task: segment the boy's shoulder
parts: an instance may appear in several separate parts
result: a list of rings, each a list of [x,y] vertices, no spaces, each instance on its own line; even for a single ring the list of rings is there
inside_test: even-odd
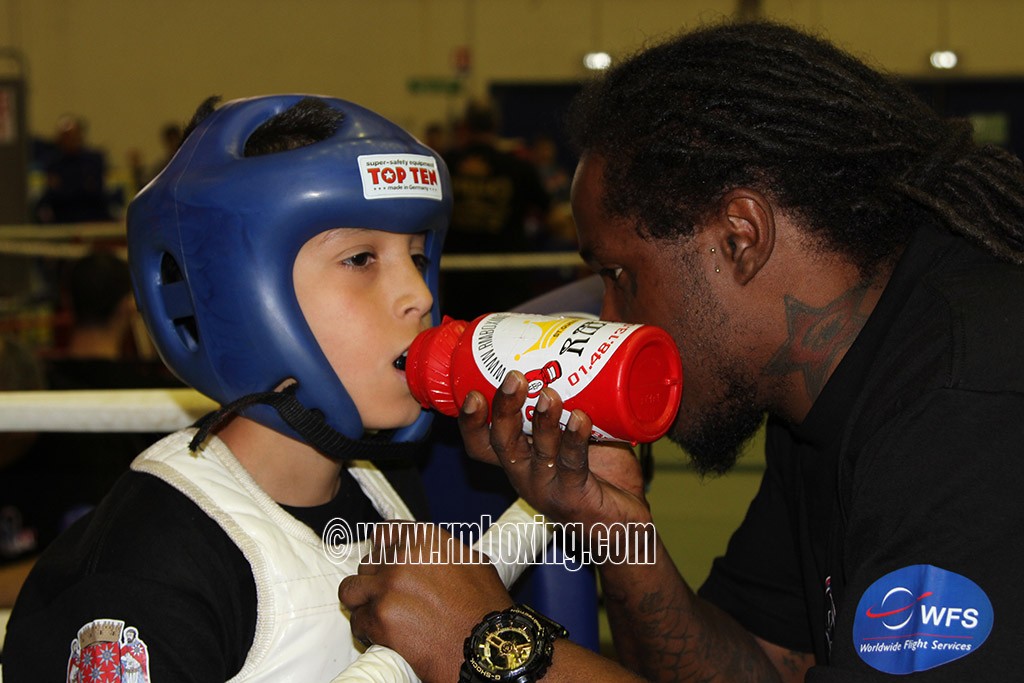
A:
[[[256,623],[256,589],[250,566],[228,536],[188,498],[158,478],[131,470],[120,478],[103,502],[59,537],[40,558],[21,591],[8,627],[8,644],[22,655],[10,654],[15,670],[21,655],[60,656],[76,638],[79,629],[98,620],[115,620],[134,627],[154,652],[190,651],[194,654],[183,659],[217,670],[238,671],[252,642]]]
[[[221,581],[229,577],[254,586],[251,569],[241,552],[219,525],[186,496],[158,478],[144,473],[129,471],[121,477],[96,509],[78,521],[56,540],[41,557],[33,573],[45,578],[51,593],[92,575],[108,574],[122,577],[126,582],[134,579],[197,590],[208,584],[214,592],[223,589]]]
[[[93,521],[85,536],[96,552],[94,566],[99,570],[137,566],[151,576],[165,571],[170,573],[185,572],[191,575],[198,569],[212,570],[218,567],[210,564],[216,558],[228,558],[235,554],[251,577],[251,573],[240,551],[216,521],[212,519],[188,497],[161,479],[146,473],[131,471],[123,476],[95,512]],[[164,562],[163,569],[141,562],[146,556]]]

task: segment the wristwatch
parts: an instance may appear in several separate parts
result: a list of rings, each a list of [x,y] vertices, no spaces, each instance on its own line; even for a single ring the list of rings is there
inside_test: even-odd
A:
[[[491,612],[476,626],[464,643],[464,661],[460,670],[459,683],[532,683],[541,679],[551,664],[555,639],[568,637],[568,631],[561,625],[547,618],[525,605],[517,605],[501,611]]]

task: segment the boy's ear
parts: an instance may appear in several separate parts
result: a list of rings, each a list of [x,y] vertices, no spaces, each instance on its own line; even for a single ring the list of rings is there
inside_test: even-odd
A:
[[[767,262],[774,248],[775,236],[775,221],[771,203],[761,193],[745,188],[737,188],[724,195],[719,206],[718,219],[715,223],[715,242],[721,255],[722,271],[729,272],[738,284],[745,285],[754,277]]]

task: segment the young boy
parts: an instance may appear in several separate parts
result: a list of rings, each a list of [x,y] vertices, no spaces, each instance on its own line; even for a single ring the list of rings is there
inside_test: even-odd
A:
[[[428,417],[409,393],[400,360],[414,337],[437,319],[438,262],[451,204],[447,171],[439,156],[392,123],[352,103],[323,97],[273,96],[201,106],[181,148],[163,172],[135,198],[128,213],[128,241],[136,299],[162,358],[180,378],[224,406],[194,427],[171,435],[140,455],[99,508],[58,540],[29,577],[10,620],[3,661],[5,681],[302,681],[415,679],[409,667],[390,650],[374,646],[361,655],[336,596],[339,580],[354,571],[369,545],[354,538],[362,523],[424,515],[422,492],[408,459],[428,427]],[[329,527],[340,543],[326,552],[321,537]]]

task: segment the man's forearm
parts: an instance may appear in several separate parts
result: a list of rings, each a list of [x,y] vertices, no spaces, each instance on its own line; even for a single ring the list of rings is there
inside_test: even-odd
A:
[[[607,613],[620,663],[651,681],[779,681],[776,670],[755,639],[728,615],[698,598],[682,578],[659,538],[655,564],[604,564],[599,569]]]

